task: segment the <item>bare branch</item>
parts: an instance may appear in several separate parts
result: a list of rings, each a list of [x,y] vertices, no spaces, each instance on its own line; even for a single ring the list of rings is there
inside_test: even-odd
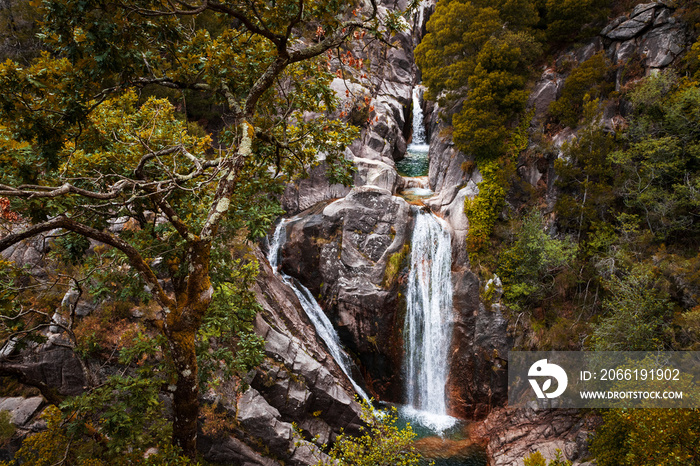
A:
[[[151,152],[143,156],[134,170],[134,175],[139,179],[144,179],[143,171],[147,162],[155,158],[166,155],[174,153],[183,149],[183,145],[176,145],[159,151]]]
[[[79,188],[69,183],[65,183],[59,187],[53,187],[29,185],[23,185],[16,188],[11,186],[0,184],[0,196],[17,197],[21,197],[30,199],[35,198],[53,198],[71,193],[76,194],[93,199],[106,200],[113,199],[119,196],[128,183],[120,181],[114,185],[110,191],[99,193]]]

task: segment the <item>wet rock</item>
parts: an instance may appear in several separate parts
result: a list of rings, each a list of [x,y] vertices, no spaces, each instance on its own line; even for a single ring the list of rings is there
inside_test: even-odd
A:
[[[386,266],[391,256],[402,250],[408,239],[410,223],[409,206],[403,199],[392,196],[390,191],[372,186],[355,187],[345,198],[329,204],[322,209],[314,209],[289,223],[287,233],[288,240],[282,250],[282,267],[286,273],[300,280],[316,296],[320,296],[322,306],[337,329],[342,341],[356,354],[375,382],[375,389],[396,400],[401,394],[399,379],[401,344],[397,339],[395,320],[399,303],[398,288],[384,283]]]
[[[222,439],[200,434],[200,449],[207,460],[228,464],[270,465],[279,463],[263,457],[271,455],[285,464],[301,466],[311,464],[324,457],[318,446],[337,436],[341,429],[356,434],[364,423],[360,420],[361,408],[353,399],[354,391],[349,381],[330,355],[305,314],[292,290],[276,276],[258,250],[260,274],[253,289],[262,308],[254,322],[255,332],[265,340],[266,361],[249,375],[250,389],[240,397],[224,384],[217,392],[209,394],[208,403],[216,403],[240,422],[232,435]],[[302,434],[291,427],[295,422]],[[262,452],[261,445],[266,445],[266,451]],[[318,435],[317,443],[310,442]]]
[[[475,274],[464,268],[460,270],[453,270],[454,307],[455,315],[451,368],[448,382],[451,404],[450,409],[453,414],[466,419],[482,419],[494,408],[502,405],[507,397],[507,373],[505,361],[512,342],[507,333],[507,322],[499,310],[486,308],[479,300],[479,281]]]

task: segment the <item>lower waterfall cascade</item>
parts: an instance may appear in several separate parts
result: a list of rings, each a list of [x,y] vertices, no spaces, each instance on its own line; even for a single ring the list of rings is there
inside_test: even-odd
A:
[[[454,425],[458,420],[447,415],[446,385],[449,372],[449,349],[453,332],[451,264],[452,256],[450,234],[438,217],[414,207],[414,227],[411,243],[410,268],[406,293],[407,306],[404,327],[405,356],[404,367],[406,379],[406,399],[408,404],[404,409],[404,415],[433,430],[440,432]]]
[[[371,399],[353,378],[351,368],[352,361],[348,355],[343,349],[338,335],[332,324],[310,291],[296,279],[285,274],[279,269],[281,248],[285,241],[285,227],[289,220],[283,218],[277,226],[270,242],[267,259],[275,273],[293,290],[306,314],[312,322],[318,334],[325,343],[331,355],[348,378],[356,391],[368,403]]]

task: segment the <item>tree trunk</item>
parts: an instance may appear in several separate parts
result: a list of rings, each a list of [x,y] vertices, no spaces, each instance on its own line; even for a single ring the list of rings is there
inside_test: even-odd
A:
[[[181,448],[184,455],[190,458],[196,457],[197,429],[199,402],[198,372],[195,345],[195,338],[196,328],[186,328],[181,330],[168,332],[168,338],[174,365],[177,372],[177,381],[175,387],[173,403],[174,418],[172,435],[173,443]]]
[[[164,332],[168,342],[177,378],[175,386],[173,404],[174,418],[172,439],[174,444],[180,447],[184,455],[194,459],[197,452],[197,426],[199,410],[199,400],[198,371],[195,342],[198,330],[211,301],[213,291],[209,275],[211,242],[197,240],[189,244],[187,263],[190,272],[182,287],[176,287],[177,307],[166,312]]]

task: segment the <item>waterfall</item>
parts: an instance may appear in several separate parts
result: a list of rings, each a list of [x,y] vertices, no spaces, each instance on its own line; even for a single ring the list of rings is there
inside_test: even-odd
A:
[[[425,131],[423,123],[423,114],[421,106],[421,100],[422,86],[414,86],[412,93],[413,108],[412,133],[411,143],[409,144],[404,158],[396,164],[397,170],[401,175],[409,177],[424,176],[428,174],[428,158],[429,146],[426,141]]]
[[[275,274],[281,277],[284,282],[291,287],[298,298],[302,307],[313,324],[317,333],[326,344],[329,351],[334,359],[350,381],[358,394],[365,400],[369,402],[369,397],[354,380],[351,375],[351,359],[343,349],[338,335],[327,316],[323,311],[311,292],[297,280],[285,274],[279,269],[281,248],[286,240],[285,229],[288,220],[282,219],[278,225],[269,244],[268,260]]]
[[[421,86],[415,86],[412,91],[413,114],[412,127],[412,142],[408,145],[407,150],[413,152],[427,153],[429,149],[429,146],[426,141],[425,130],[423,122],[423,115],[421,103],[421,94],[422,90]]]
[[[431,214],[414,207],[415,224],[412,237],[409,275],[406,295],[407,309],[404,327],[406,391],[409,417],[417,418],[420,423],[437,431],[441,431],[452,426],[456,420],[447,415],[446,384],[449,371],[449,349],[452,337],[452,317],[451,242],[450,234],[443,226],[440,219]]]

